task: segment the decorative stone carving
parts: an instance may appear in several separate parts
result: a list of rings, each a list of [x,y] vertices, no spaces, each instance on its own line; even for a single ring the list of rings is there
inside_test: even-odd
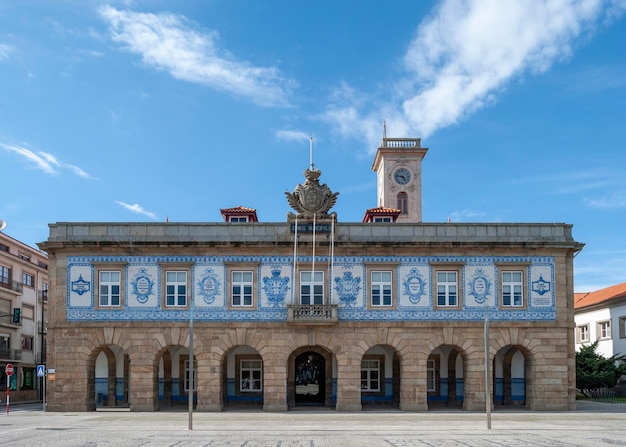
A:
[[[288,213],[287,217],[291,220],[297,217],[299,219],[311,219],[315,216],[319,219],[327,219],[334,215],[336,219],[336,213],[327,214],[334,205],[339,194],[338,192],[333,193],[326,184],[320,185],[318,180],[322,171],[313,169],[313,164],[310,169],[305,169],[304,174],[306,181],[302,184],[298,184],[292,193],[284,192],[290,205],[299,214]]]

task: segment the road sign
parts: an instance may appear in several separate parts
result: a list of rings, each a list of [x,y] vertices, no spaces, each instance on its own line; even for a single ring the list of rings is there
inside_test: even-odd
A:
[[[13,370],[13,365],[10,363],[8,363],[5,367],[5,374],[8,376],[12,376],[14,369]]]
[[[37,377],[44,377],[45,375],[45,365],[38,365],[37,368]]]

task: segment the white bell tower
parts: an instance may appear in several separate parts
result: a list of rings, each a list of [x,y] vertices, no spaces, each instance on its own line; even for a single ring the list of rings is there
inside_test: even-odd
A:
[[[378,207],[397,209],[401,212],[395,222],[422,222],[422,181],[421,168],[422,160],[429,149],[420,147],[420,138],[388,138],[384,136],[380,146],[377,150],[372,167],[373,171],[377,173],[377,197]]]

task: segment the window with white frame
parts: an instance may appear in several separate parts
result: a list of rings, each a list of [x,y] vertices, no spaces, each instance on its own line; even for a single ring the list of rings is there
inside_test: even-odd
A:
[[[368,391],[372,392],[376,391],[380,391],[380,362],[377,360],[362,360],[361,365],[361,391]]]
[[[386,217],[374,217],[373,220],[374,223],[390,223],[392,222],[392,218],[388,216],[384,216]]]
[[[300,301],[302,305],[320,304],[324,304],[324,271],[300,271]]]
[[[458,271],[436,271],[437,291],[437,306],[442,307],[453,307],[458,306]]]
[[[99,273],[99,298],[98,302],[100,307],[111,307],[120,306],[121,300],[121,271],[109,271],[101,270]]]
[[[597,332],[599,340],[607,339],[611,339],[611,329],[610,320],[606,320],[598,323],[597,328],[598,332]]]
[[[242,359],[240,362],[240,392],[255,392],[262,391],[262,360],[258,359]]]
[[[34,287],[34,275],[24,272],[22,275],[22,283],[26,286],[30,287]]]
[[[231,305],[234,307],[249,307],[253,305],[253,271],[231,271]]]
[[[194,368],[193,373],[193,381],[194,382],[190,383],[190,363],[188,359],[184,363],[185,376],[184,381],[184,391],[188,393],[190,389],[190,385],[193,385],[193,390],[197,392],[197,364],[194,360],[193,364]]]
[[[370,285],[370,290],[371,304],[373,307],[384,306],[392,306],[392,271],[372,271],[370,276],[371,280]]]
[[[167,307],[183,307],[187,306],[187,271],[165,271],[166,281],[166,293],[165,302]]]
[[[248,222],[248,217],[246,216],[231,216],[228,218],[230,223],[243,223]]]
[[[523,288],[523,271],[502,271],[502,282],[501,286],[502,294],[502,306],[507,307],[520,307],[524,305]]]
[[[582,343],[589,342],[590,340],[589,329],[589,325],[587,324],[583,325],[577,326],[576,340],[578,343]]]
[[[436,378],[435,361],[433,360],[427,360],[427,391],[436,391]]]
[[[0,283],[5,284],[10,284],[11,274],[11,269],[7,267],[0,265]]]

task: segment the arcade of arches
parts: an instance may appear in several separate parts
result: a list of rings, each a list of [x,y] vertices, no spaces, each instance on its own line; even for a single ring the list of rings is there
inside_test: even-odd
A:
[[[439,344],[431,331],[421,334],[422,344],[415,344],[420,337],[402,340],[401,332],[380,329],[379,335],[386,331],[385,340],[377,340],[371,332],[359,331],[362,339],[350,345],[348,336],[342,345],[337,345],[338,338],[329,333],[323,337],[315,335],[274,337],[263,331],[233,330],[220,336],[204,337],[202,333],[194,337],[194,373],[190,374],[188,334],[179,328],[175,332],[179,337],[159,335],[149,342],[150,333],[118,334],[109,341],[125,339],[124,343],[93,344],[82,365],[74,364],[77,384],[85,377],[83,395],[86,411],[102,407],[128,407],[133,411],[162,411],[188,405],[189,390],[195,377],[194,407],[199,411],[227,411],[231,409],[256,408],[268,411],[285,411],[299,407],[327,407],[345,411],[385,408],[416,411],[447,407],[474,411],[484,409],[484,345],[476,343],[481,333],[477,329],[448,331],[453,337],[442,335]],[[508,340],[492,331],[494,347],[490,351],[493,409],[512,404],[534,408],[532,378],[537,374],[533,367],[533,352],[520,344],[498,344],[495,339]],[[453,344],[444,342],[446,338],[458,340]],[[352,333],[351,338],[359,339],[359,334]],[[107,337],[96,336],[101,342]]]

